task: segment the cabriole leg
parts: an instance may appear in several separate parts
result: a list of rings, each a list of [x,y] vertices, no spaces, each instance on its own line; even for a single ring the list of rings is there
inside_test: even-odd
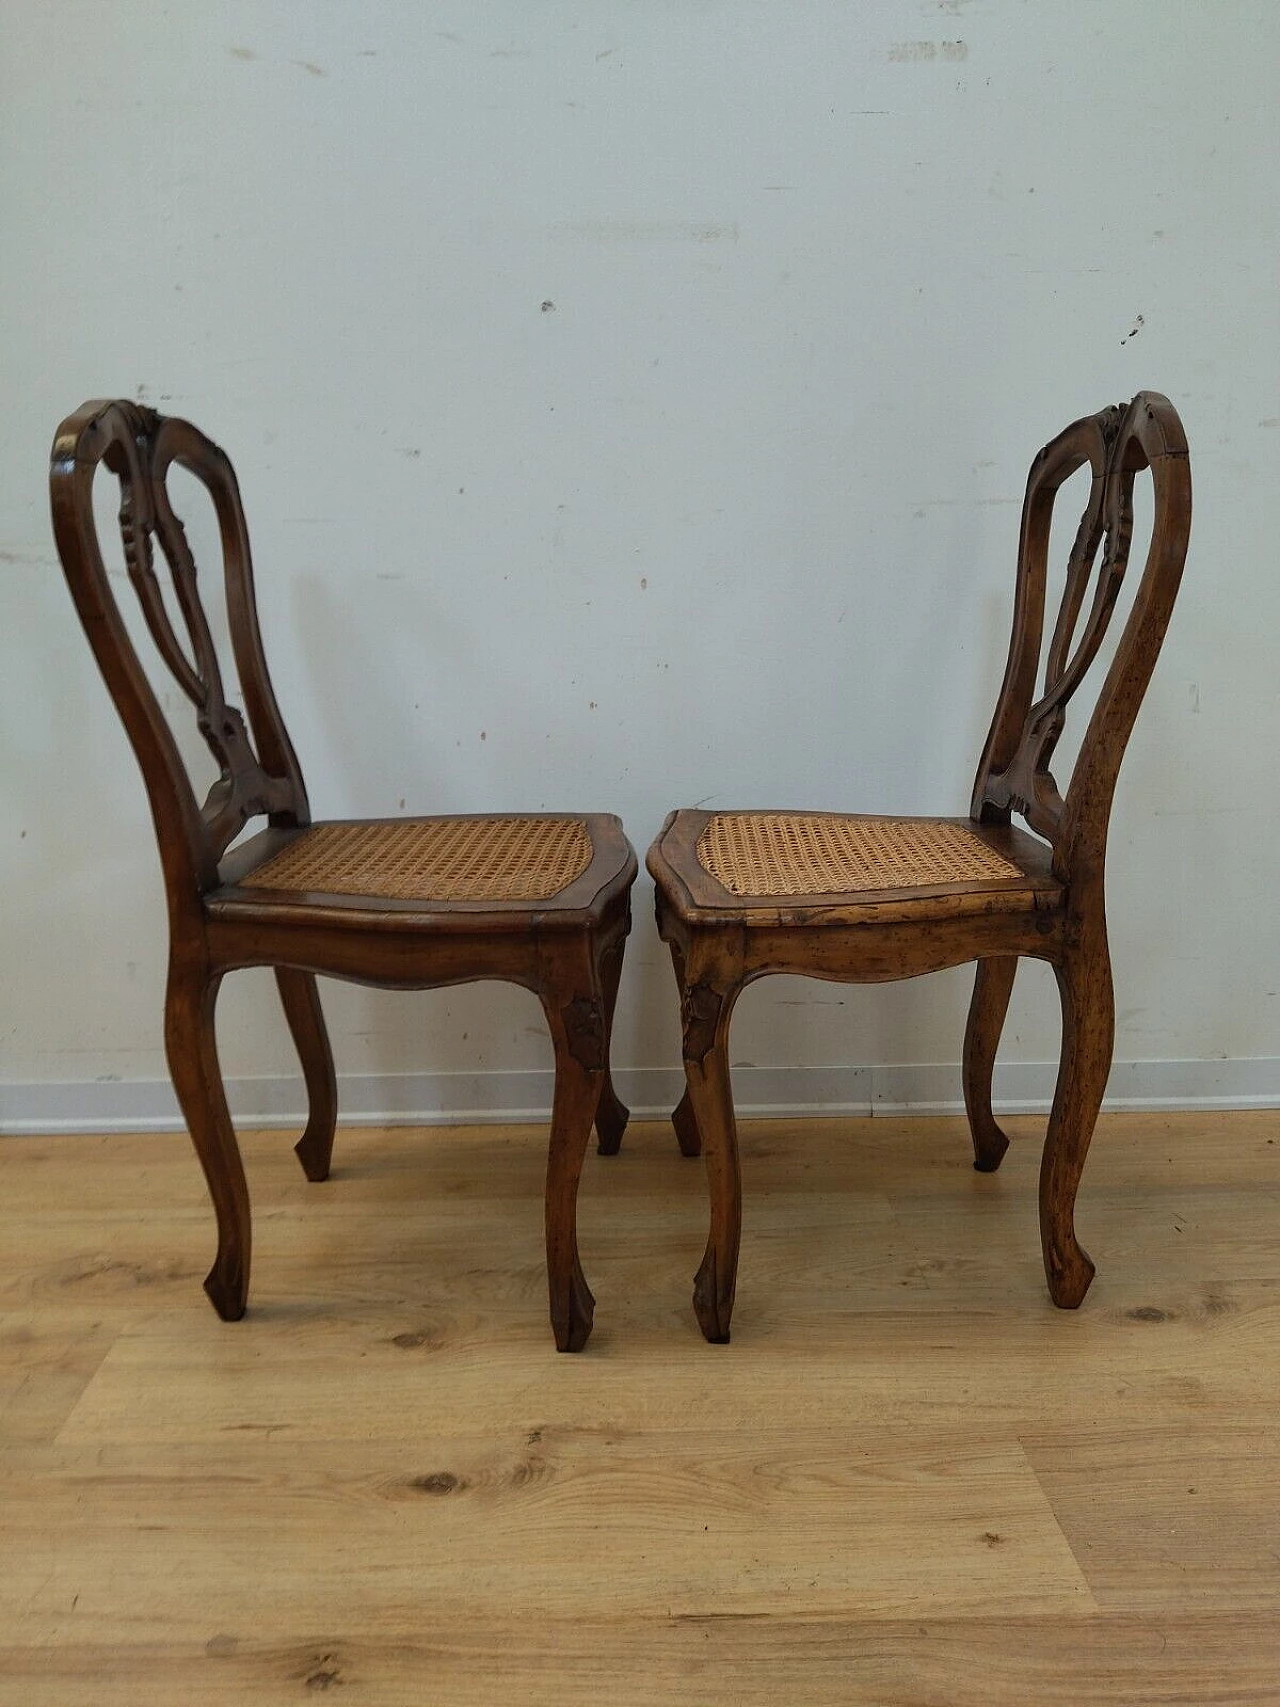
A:
[[[991,1101],[993,1069],[1017,970],[1017,956],[998,956],[978,960],[965,1037],[963,1056],[963,1094],[972,1137],[975,1169],[986,1173],[997,1170],[1010,1142],[993,1117]]]
[[[605,1023],[604,1077],[595,1116],[599,1154],[617,1155],[629,1118],[629,1110],[616,1094],[611,1077],[611,1053],[614,1015],[621,975],[626,937],[624,933],[605,950],[601,958],[600,975]]]
[[[218,1246],[214,1265],[203,1284],[217,1312],[224,1320],[239,1320],[246,1308],[251,1249],[250,1203],[241,1158],[226,1101],[216,1048],[215,1007],[221,976],[171,967],[166,1000],[166,1050],[173,1084],[211,1194],[217,1220]]]
[[[1046,1274],[1053,1302],[1063,1308],[1076,1308],[1082,1301],[1094,1276],[1094,1265],[1075,1237],[1074,1208],[1078,1186],[1110,1070],[1114,1039],[1114,999],[1106,937],[1101,933],[1088,953],[1074,951],[1056,971],[1062,1005],[1063,1035],[1060,1068],[1043,1155],[1040,1179],[1040,1224]]]
[[[672,1123],[682,1155],[689,1158],[696,1158],[702,1154],[702,1140],[687,1083],[686,1088],[679,1103],[671,1115]],[[676,979],[682,1003],[685,989],[685,962],[682,950],[673,942],[670,947]]]
[[[566,1001],[545,992],[542,997],[555,1052],[555,1085],[546,1182],[545,1216],[550,1315],[558,1351],[580,1351],[591,1333],[595,1303],[580,1264],[576,1230],[577,1194],[584,1158],[604,1079],[606,1025],[602,992],[594,978],[595,989]]]
[[[302,1065],[308,1096],[308,1122],[295,1150],[308,1180],[318,1182],[328,1179],[337,1115],[337,1091],[334,1065],[315,978],[311,973],[288,967],[276,967],[275,975],[286,1018]]]
[[[710,1201],[710,1224],[706,1250],[694,1284],[694,1310],[704,1336],[710,1343],[728,1343],[735,1292],[741,1228],[741,1177],[728,1059],[729,1020],[738,989],[720,990],[705,982],[697,982],[682,991],[683,1048],[688,1100],[703,1143]]]

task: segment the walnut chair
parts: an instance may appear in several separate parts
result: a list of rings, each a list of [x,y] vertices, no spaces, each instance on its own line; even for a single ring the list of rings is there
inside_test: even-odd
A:
[[[249,1197],[217,1059],[214,1014],[221,979],[236,967],[271,966],[304,1071],[310,1112],[297,1152],[308,1179],[321,1182],[329,1172],[336,1117],[336,1080],[314,975],[397,988],[429,988],[491,978],[522,984],[540,997],[554,1044],[555,1076],[545,1207],[550,1313],[558,1349],[579,1350],[591,1331],[594,1301],[580,1266],[576,1237],[576,1191],[593,1120],[604,1152],[616,1152],[628,1117],[609,1080],[609,1040],[637,863],[616,816],[516,814],[312,823],[302,776],[269,679],[256,612],[249,544],[235,474],[225,454],[193,426],[126,401],[87,403],[57,429],[50,474],[53,523],[59,552],[79,615],[144,774],[164,875],[171,934],[164,1034],[171,1075],[216,1211],[219,1243],[205,1288],[220,1317],[238,1320],[246,1308],[251,1238]],[[194,713],[221,774],[201,805],[128,631],[103,562],[91,494],[99,462],[120,481],[123,556],[151,638]],[[231,642],[249,722],[227,701],[184,527],[171,506],[166,477],[175,462],[204,483],[218,518]],[[188,645],[174,633],[155,568],[153,540],[160,542]],[[244,826],[261,816],[266,827],[232,849]]]
[[[1073,1231],[1075,1195],[1113,1057],[1114,1009],[1104,904],[1107,829],[1120,762],[1169,621],[1187,550],[1192,501],[1187,446],[1180,419],[1166,397],[1142,392],[1129,403],[1077,421],[1041,450],[1030,470],[1023,511],[1012,638],[1006,673],[974,788],[968,819],[861,817],[824,813],[680,810],[670,815],[649,853],[660,933],[671,949],[681,997],[687,1091],[673,1118],[684,1153],[705,1152],[711,1204],[710,1234],[694,1292],[694,1312],[708,1341],[728,1341],[740,1240],[741,1188],[728,1055],[729,1019],[741,988],[766,974],[797,974],[858,984],[905,978],[975,960],[978,967],[963,1050],[963,1089],[978,1170],[994,1171],[1008,1146],[991,1107],[992,1070],[1020,955],[1050,962],[1062,1001],[1063,1046],[1040,1174],[1040,1226],[1049,1291],[1061,1308],[1079,1306],[1095,1270]],[[1092,711],[1065,795],[1049,770],[1070,701],[1101,645],[1127,568],[1135,478],[1149,469],[1154,497],[1153,532],[1144,571]],[[1051,518],[1057,491],[1085,463],[1093,471],[1087,506],[1073,545],[1038,698]],[[1101,547],[1101,561],[1078,640],[1073,644]],[[1034,835],[1010,822],[1016,811]]]

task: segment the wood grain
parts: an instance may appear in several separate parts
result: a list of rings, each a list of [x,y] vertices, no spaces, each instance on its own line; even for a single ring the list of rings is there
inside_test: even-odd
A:
[[[884,1620],[667,1616],[661,1609],[644,1619],[608,1618],[596,1606],[590,1615],[541,1617],[528,1623],[437,1620],[421,1608],[413,1631],[398,1635],[366,1632],[351,1623],[332,1636],[290,1632],[252,1637],[217,1630],[205,1642],[59,1644],[48,1649],[0,1646],[0,1700],[30,1707],[170,1707],[189,1700],[216,1707],[284,1707],[325,1695],[357,1707],[401,1707],[426,1699],[437,1707],[488,1707],[508,1699],[527,1707],[591,1707],[625,1698],[628,1707],[672,1707],[673,1703],[774,1707],[780,1702],[816,1707],[1027,1707],[1274,1707],[1280,1699],[1280,1634],[1257,1616],[1131,1616]]]
[[[700,1171],[671,1152],[665,1126],[635,1126],[620,1157],[584,1169],[579,1236],[602,1306],[588,1357],[560,1359],[539,1335],[544,1137],[540,1127],[341,1133],[338,1193],[307,1186],[283,1132],[246,1135],[245,1162],[258,1202],[255,1292],[243,1324],[225,1326],[199,1303],[190,1233],[206,1214],[186,1144],[173,1136],[9,1139],[0,1145],[0,1696],[3,1707],[168,1707],[179,1701],[282,1704],[329,1692],[360,1707],[423,1700],[451,1704],[852,1704],[875,1706],[1280,1703],[1280,1423],[1280,1115],[1102,1116],[1084,1230],[1123,1253],[1074,1315],[1007,1277],[1038,1270],[1037,1234],[1020,1207],[1036,1176],[1041,1121],[1007,1120],[1011,1146],[999,1175],[974,1174],[964,1153],[965,1122],[951,1119],[746,1123],[739,1134],[748,1232],[733,1350],[708,1348],[686,1313],[685,1278],[704,1229]]]
[[[1191,1422],[1172,1428],[1153,1428],[1141,1436],[1131,1429],[1108,1426],[1073,1435],[1046,1429],[1023,1443],[1100,1606],[1159,1611],[1190,1589],[1200,1610],[1241,1611],[1250,1608],[1275,1618],[1280,1591],[1280,1438],[1276,1431],[1245,1425]],[[1099,1512],[1099,1488],[1106,1488],[1106,1513]]]

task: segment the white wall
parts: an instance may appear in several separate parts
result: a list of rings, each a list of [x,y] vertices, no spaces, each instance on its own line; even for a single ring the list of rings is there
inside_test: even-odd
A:
[[[1085,0],[1058,8],[1006,0],[643,0],[170,5],[0,4],[3,710],[1,1116],[13,1125],[153,1117],[164,1112],[162,892],[140,780],[65,593],[50,541],[44,471],[53,427],[86,396],[128,394],[193,417],[233,454],[246,496],[273,672],[320,816],[547,806],[619,810],[641,851],[675,803],[963,813],[1007,645],[1018,506],[1029,457],[1065,421],[1149,386],[1182,409],[1192,449],[1197,512],[1183,597],[1121,779],[1110,879],[1119,1015],[1115,1095],[1280,1100],[1280,933],[1275,908],[1278,575],[1277,103],[1280,9],[1218,0]],[[883,989],[766,981],[741,1003],[733,1047],[744,1104],[953,1099],[968,972]],[[539,1106],[551,1055],[533,998],[495,987],[406,996],[327,986],[350,1111]],[[673,982],[641,880],[615,1051],[626,1090],[648,1104],[668,1094],[679,1057]],[[296,1070],[268,977],[241,975],[222,996],[223,1063],[247,1114],[298,1107]],[[1051,979],[1025,970],[1007,1036],[1005,1094],[1032,1100],[1048,1087],[1059,1034]]]

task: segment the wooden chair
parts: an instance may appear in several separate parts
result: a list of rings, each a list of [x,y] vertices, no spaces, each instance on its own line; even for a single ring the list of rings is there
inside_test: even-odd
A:
[[[963,1088],[978,1170],[994,1171],[1008,1145],[991,1108],[992,1069],[1020,955],[1051,962],[1060,988],[1063,1019],[1062,1053],[1040,1176],[1040,1223],[1049,1290],[1056,1305],[1074,1309],[1086,1293],[1095,1269],[1074,1235],[1073,1202],[1112,1060],[1114,1013],[1104,905],[1104,871],[1108,823],[1119,765],[1165,632],[1183,569],[1192,507],[1187,447],[1179,416],[1164,396],[1141,392],[1132,402],[1075,422],[1043,449],[1032,464],[1024,503],[1011,649],[967,819],[856,817],[822,813],[678,811],[669,816],[647,859],[657,886],[658,929],[671,948],[681,999],[687,1092],[673,1118],[684,1152],[705,1148],[711,1204],[710,1234],[694,1292],[694,1309],[707,1340],[728,1341],[740,1239],[741,1187],[728,1058],[729,1019],[741,988],[768,973],[790,973],[848,982],[894,981],[976,959],[978,965],[963,1053]],[[1124,576],[1131,539],[1134,478],[1149,468],[1154,494],[1153,534],[1142,578],[1093,709],[1065,796],[1048,770],[1070,701],[1099,649]],[[1085,463],[1093,471],[1089,499],[1069,560],[1064,596],[1050,642],[1042,695],[1034,695],[1042,645],[1051,516],[1058,488]],[[1102,560],[1079,640],[1072,646],[1100,547]],[[1016,811],[1036,836],[1011,824]]]
[[[220,1317],[237,1320],[245,1311],[250,1259],[250,1206],[216,1053],[214,1011],[221,977],[237,967],[272,966],[305,1076],[310,1116],[296,1151],[309,1180],[328,1177],[336,1116],[336,1082],[314,974],[397,988],[436,987],[482,979],[508,979],[537,993],[555,1045],[555,1084],[546,1191],[546,1238],[552,1326],[560,1350],[579,1350],[590,1333],[594,1304],[578,1259],[575,1196],[592,1121],[604,1152],[617,1151],[628,1114],[610,1085],[609,1038],[637,864],[617,817],[525,814],[312,823],[302,776],[269,680],[256,613],[249,545],[234,470],[222,451],[188,423],[121,401],[87,403],[57,429],[50,474],[54,532],[73,598],[144,775],[163,866],[171,932],[165,1032],[171,1076],[217,1211],[218,1247],[205,1287]],[[154,644],[188,701],[221,773],[202,806],[129,635],[102,560],[91,493],[99,462],[120,480],[120,522],[127,570]],[[220,532],[229,628],[249,723],[227,702],[189,545],[165,484],[175,462],[200,479],[213,501]],[[155,571],[153,537],[166,560],[189,648],[173,630]],[[267,827],[228,853],[244,826],[260,816]]]

